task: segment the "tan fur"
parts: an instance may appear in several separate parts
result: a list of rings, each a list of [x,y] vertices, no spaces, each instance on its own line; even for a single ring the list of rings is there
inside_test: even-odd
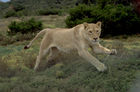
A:
[[[31,42],[30,44],[25,47],[27,47],[29,48],[34,40],[40,35],[42,34],[46,34],[45,35],[41,43],[40,48],[39,55],[37,57],[36,63],[34,69],[37,70],[39,64],[43,57],[44,57],[50,52],[48,59],[49,60],[53,58],[59,54],[59,52],[64,51],[62,52],[67,52],[74,49],[77,50],[79,55],[96,67],[98,71],[102,71],[106,70],[106,66],[97,59],[90,54],[87,49],[90,47],[92,48],[95,53],[102,53],[111,54],[115,54],[117,53],[116,50],[110,50],[104,47],[99,44],[99,39],[101,32],[101,22],[97,22],[96,24],[92,23],[86,23],[80,24],[70,29],[64,29],[60,28],[52,29],[45,29],[39,33],[38,34]]]

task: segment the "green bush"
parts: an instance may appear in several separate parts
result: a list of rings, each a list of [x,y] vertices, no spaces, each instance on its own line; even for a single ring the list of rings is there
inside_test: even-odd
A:
[[[65,22],[66,22],[67,26],[68,27],[72,27],[78,24],[85,22],[92,22],[92,20],[90,16],[92,11],[92,7],[90,7],[86,5],[80,5],[70,10],[69,14],[71,15],[69,16],[68,16]]]
[[[11,24],[7,27],[11,30],[8,31],[8,34],[13,35],[17,33],[21,33],[24,34],[29,33],[33,33],[38,31],[42,29],[42,22],[40,21],[38,21],[33,18],[30,19],[26,21],[22,21],[20,22],[12,21]]]
[[[13,10],[9,10],[4,14],[4,18],[6,18],[16,16],[16,12]]]
[[[18,17],[27,16],[28,15],[28,11],[24,9],[25,10],[18,10],[20,11],[12,10],[8,10],[8,11],[4,13],[3,17],[5,18],[12,17]]]
[[[80,5],[70,10],[69,14],[71,14],[67,17],[66,21],[67,27],[72,27],[76,25],[84,22],[95,23],[98,21],[102,21],[102,36],[111,35],[120,35],[124,34],[128,35],[133,34],[140,33],[138,29],[139,29],[140,22],[140,18],[134,11],[132,6],[125,6],[121,4],[113,5],[115,4],[108,4],[103,7],[105,8],[102,8],[100,4],[96,4],[98,5],[89,5],[91,6],[84,5]]]
[[[16,12],[16,17],[19,17],[26,16],[26,12],[25,14],[24,11],[20,11]]]
[[[19,11],[23,10],[24,8],[25,10],[25,6],[18,4],[17,5],[13,5],[15,6],[13,7],[16,12]]]
[[[57,9],[48,9],[44,10],[45,9],[41,10],[38,11],[39,15],[57,15],[61,13],[61,11]]]

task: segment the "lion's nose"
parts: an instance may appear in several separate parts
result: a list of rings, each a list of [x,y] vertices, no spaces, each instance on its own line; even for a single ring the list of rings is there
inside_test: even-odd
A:
[[[96,41],[98,38],[92,38]]]

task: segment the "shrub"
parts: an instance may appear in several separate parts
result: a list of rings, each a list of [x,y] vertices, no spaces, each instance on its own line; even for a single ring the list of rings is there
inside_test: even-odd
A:
[[[72,27],[78,24],[85,22],[92,22],[92,19],[90,17],[92,9],[93,8],[86,5],[80,5],[70,10],[69,14],[71,15],[69,16],[68,16],[65,22],[66,22],[67,26],[68,27]]]
[[[13,10],[9,10],[4,14],[4,18],[13,17],[11,16],[16,16],[16,12]]]
[[[67,18],[65,22],[66,22],[67,26],[68,27],[72,27],[76,25],[84,22],[95,23],[98,21],[102,21],[103,24],[102,29],[102,36],[111,35],[120,35],[124,34],[128,35],[133,34],[140,33],[138,29],[139,29],[140,22],[140,18],[134,11],[132,6],[125,6],[121,4],[114,5],[112,4],[108,4],[103,7],[105,8],[103,8],[98,4],[96,5],[89,5],[91,6],[84,5],[80,5],[70,10],[70,14]]]
[[[15,6],[13,7],[16,12],[19,11],[23,10],[24,8],[25,10],[25,6],[18,4],[17,5],[13,5]]]
[[[27,14],[23,11],[19,11],[17,12],[16,13],[16,17],[21,17],[26,15]]]
[[[40,21],[38,21],[33,18],[30,19],[26,21],[22,21],[20,22],[12,21],[11,24],[7,27],[11,30],[8,31],[8,34],[13,35],[17,33],[21,33],[24,34],[29,33],[33,33],[38,31],[42,29],[42,22]]]
[[[8,10],[8,11],[4,13],[3,17],[5,18],[12,17],[18,17],[25,16],[29,15],[27,10],[25,9],[20,10],[16,10],[12,9],[13,10]]]

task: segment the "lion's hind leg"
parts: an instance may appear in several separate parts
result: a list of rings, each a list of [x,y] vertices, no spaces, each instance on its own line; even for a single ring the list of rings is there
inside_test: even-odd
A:
[[[39,55],[37,56],[36,63],[34,67],[35,72],[37,70],[40,63],[40,61],[42,61],[48,53],[49,52],[49,48],[47,48],[46,51],[41,50],[39,51]]]
[[[34,67],[35,72],[37,70],[39,65],[42,60],[46,57],[50,50],[50,44],[49,43],[45,44],[42,43],[40,47],[39,55],[37,56],[36,63]]]
[[[50,66],[55,64],[57,62],[55,62],[57,58],[60,54],[60,51],[56,48],[58,47],[51,47],[50,50],[49,56],[47,58],[47,65],[46,66],[50,67]],[[57,59],[57,61],[58,61],[58,60]]]

